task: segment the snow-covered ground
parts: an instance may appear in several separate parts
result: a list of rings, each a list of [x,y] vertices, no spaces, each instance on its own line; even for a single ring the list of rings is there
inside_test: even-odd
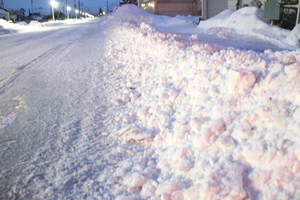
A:
[[[0,150],[1,156],[0,197],[7,199],[114,199],[122,200],[149,199],[204,199],[300,199],[300,103],[299,76],[300,70],[299,27],[289,31],[270,26],[263,20],[261,10],[249,7],[235,12],[228,10],[209,20],[197,24],[198,18],[179,16],[173,18],[152,15],[134,6],[126,5],[106,17],[90,20],[57,22],[41,24],[35,22],[31,25],[13,25],[0,21],[0,46],[5,50],[0,52]]]

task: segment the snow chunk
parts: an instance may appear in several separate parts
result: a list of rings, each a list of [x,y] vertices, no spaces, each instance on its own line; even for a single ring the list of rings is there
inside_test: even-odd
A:
[[[298,76],[298,75],[300,72],[300,63],[296,62],[296,63],[289,65],[285,66],[284,72],[291,78],[293,78],[297,76]]]
[[[159,196],[159,195],[170,194],[174,191],[180,190],[184,188],[184,184],[178,180],[173,178],[173,179],[170,180],[163,183],[159,184],[155,192],[155,194]]]
[[[134,173],[127,175],[124,179],[124,184],[130,187],[135,188],[142,187],[147,180],[143,175],[137,172],[134,172]]]
[[[120,195],[118,196],[117,196],[115,200],[135,200],[136,199],[134,195],[127,195],[129,196],[124,195]]]
[[[227,83],[229,87],[229,91],[233,94],[237,93],[240,94],[245,94],[250,91],[252,86],[256,80],[256,79],[253,73],[245,71],[232,71],[234,70],[230,71],[230,78],[229,78]]]
[[[144,198],[148,198],[152,196],[155,192],[157,187],[157,182],[155,182],[155,181],[151,179],[152,180],[147,180],[147,181],[143,186],[141,193],[141,194]]]
[[[143,141],[143,140],[147,141],[151,140],[151,134],[150,134],[147,132],[142,130],[139,126],[132,124],[131,124],[119,131],[119,137],[123,140],[129,142],[131,141],[136,142]]]

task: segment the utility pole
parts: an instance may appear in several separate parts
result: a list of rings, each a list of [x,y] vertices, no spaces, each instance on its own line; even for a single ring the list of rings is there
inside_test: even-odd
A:
[[[66,7],[67,19],[69,19],[68,8],[67,0],[66,1]]]
[[[1,4],[0,7],[3,8],[4,8],[4,5],[3,0],[1,0]]]
[[[33,0],[31,0],[31,7],[32,13],[34,13],[33,8]]]
[[[80,5],[80,0],[78,1],[79,11],[79,20],[81,18],[80,7],[81,3]]]
[[[107,15],[109,12],[108,1],[107,2]]]
[[[54,13],[54,9],[53,0],[51,0],[51,4],[52,16],[54,22],[55,20]]]
[[[60,6],[59,11],[57,15],[57,18],[59,18],[61,11],[63,3],[63,0],[62,0]]]

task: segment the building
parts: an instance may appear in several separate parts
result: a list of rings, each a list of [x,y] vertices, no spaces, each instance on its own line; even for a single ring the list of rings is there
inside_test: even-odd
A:
[[[139,2],[139,6],[143,8],[145,10],[153,14],[160,15],[164,15],[173,17],[177,15],[186,15],[184,16],[190,15],[197,16],[201,14],[200,10],[197,6],[197,4],[198,0],[143,0]]]
[[[10,12],[7,10],[3,8],[0,8],[0,19],[3,19],[9,21],[11,20],[10,16]]]
[[[177,15],[190,15],[197,16],[201,15],[203,19],[208,19],[217,15],[223,11],[227,9],[231,9],[236,10],[246,6],[255,6],[260,8],[265,11],[265,18],[272,21],[272,24],[275,24],[283,28],[289,29],[293,29],[300,21],[300,0],[287,0],[283,1],[273,0],[141,0],[138,5],[145,10],[153,14],[160,15],[165,15],[173,17]],[[279,16],[275,19],[269,19],[270,13],[275,13],[273,12],[279,13]],[[274,2],[280,3],[280,6],[276,8],[270,7]],[[265,7],[266,5],[269,5],[265,8]]]

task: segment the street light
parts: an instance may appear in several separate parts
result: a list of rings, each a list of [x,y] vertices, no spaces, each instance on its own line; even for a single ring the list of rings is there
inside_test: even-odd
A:
[[[67,16],[69,19],[69,14],[68,14],[71,9],[71,7],[67,6]]]
[[[77,20],[77,15],[78,11],[77,8],[75,11],[76,17]]]
[[[58,6],[57,5],[57,2],[56,2],[52,0],[51,0],[52,14],[53,21],[55,21],[54,12],[54,7]]]

